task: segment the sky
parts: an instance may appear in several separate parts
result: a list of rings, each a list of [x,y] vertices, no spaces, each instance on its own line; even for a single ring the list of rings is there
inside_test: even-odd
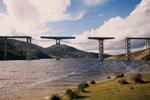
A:
[[[108,40],[104,41],[104,53],[115,55],[125,53],[125,46],[124,39],[127,37],[150,37],[150,0],[0,0],[0,36],[30,36],[33,38],[32,43],[39,45],[43,47],[48,47],[55,44],[55,40],[44,40],[39,37],[44,36],[71,36],[76,37],[76,39],[66,40],[62,40],[60,44],[65,44],[76,48],[85,51],[98,53],[98,40],[92,40],[87,37],[116,37],[112,40]],[[145,40],[131,40],[131,44],[132,50],[130,51],[134,52],[140,50],[145,49]]]

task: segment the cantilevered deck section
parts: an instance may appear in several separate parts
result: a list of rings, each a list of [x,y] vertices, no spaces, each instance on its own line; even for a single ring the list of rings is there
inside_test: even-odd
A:
[[[55,39],[56,41],[56,60],[60,60],[60,40],[63,39],[75,39],[75,37],[57,37],[45,36],[41,36],[41,38],[50,39]]]
[[[113,37],[88,37],[88,39],[95,39],[99,41],[99,60],[103,60],[104,59],[103,56],[103,51],[104,53],[103,48],[104,48],[103,44],[103,40],[110,39],[116,39]]]
[[[0,36],[0,38],[4,38],[4,60],[7,60],[7,38],[26,38],[27,39],[27,43],[26,56],[26,60],[31,60],[31,37],[29,36]]]

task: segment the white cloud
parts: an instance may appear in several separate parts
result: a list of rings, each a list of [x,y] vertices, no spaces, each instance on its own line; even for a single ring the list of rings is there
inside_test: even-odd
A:
[[[61,32],[66,30],[64,29],[59,29],[54,32]]]
[[[9,36],[7,35],[13,36],[15,35],[20,36],[22,35],[31,36],[35,38],[39,38],[42,32],[42,34],[52,30],[52,27],[46,27],[46,23],[48,22],[52,22],[66,20],[77,20],[82,18],[85,13],[86,12],[80,12],[75,16],[70,15],[72,14],[67,13],[67,8],[71,5],[71,1],[69,0],[3,0],[3,2],[6,6],[6,8],[7,14],[0,12],[0,36]]]
[[[125,37],[150,37],[150,29],[149,31],[150,25],[150,0],[142,0],[142,2],[138,5],[136,6],[135,10],[130,13],[130,15],[123,19],[122,18],[118,16],[114,18],[111,18],[109,21],[105,22],[104,23],[104,24],[97,29],[95,30],[91,29],[91,31],[86,31],[81,35],[73,35],[77,37],[76,38],[75,40],[70,40],[73,42],[90,42],[91,40],[86,39],[89,37],[115,37],[115,40],[113,41],[119,41],[125,39]],[[104,47],[107,51],[107,53],[115,54],[122,53],[121,50],[124,50],[124,42],[106,42]],[[90,49],[94,49],[97,50],[98,46],[98,44],[94,44],[88,45],[90,44],[84,45],[79,44],[77,45],[71,45],[76,47],[79,49],[87,51],[87,50],[90,51]],[[109,50],[118,50],[118,52],[112,52]],[[138,42],[134,42],[132,43],[136,43]],[[141,43],[140,40],[139,43]],[[138,49],[138,46],[137,47]]]
[[[97,15],[101,17],[105,15],[103,14],[99,14],[100,15]]]
[[[117,12],[113,13],[108,14],[111,15],[109,16],[116,14]]]
[[[85,5],[90,6],[97,6],[97,5],[105,3],[105,2],[109,0],[85,0],[83,1]]]

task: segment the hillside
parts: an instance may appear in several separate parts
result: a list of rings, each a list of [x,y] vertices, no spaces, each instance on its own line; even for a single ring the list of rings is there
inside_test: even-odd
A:
[[[16,47],[8,43],[7,44],[7,60],[25,60],[26,59],[26,55],[25,51],[17,49]],[[0,60],[4,60],[4,43],[0,41]],[[33,56],[32,55],[32,59],[37,59],[37,57]]]
[[[98,58],[98,54],[96,53],[86,52],[76,49],[76,48],[65,45],[61,45],[60,48],[60,54],[61,58]],[[51,46],[47,48],[46,47],[44,52],[47,54],[52,55],[50,56],[55,56],[56,50],[56,45],[53,45]],[[104,57],[105,58],[109,57],[110,55],[105,54]]]
[[[150,55],[148,55],[144,57],[144,56],[140,58],[142,59],[137,59],[141,56],[142,56],[145,50],[141,50],[136,52],[131,53],[131,59],[134,60],[150,60]],[[125,54],[119,54],[121,55],[117,55],[106,58],[108,59],[123,59],[124,61],[125,57]]]
[[[40,58],[41,59],[42,58],[47,59],[54,58],[50,56],[39,51],[32,49],[31,54],[35,56],[36,57]]]
[[[43,49],[42,47],[32,44],[31,45],[31,50],[32,48],[31,52],[32,50],[31,55],[34,56],[39,59],[49,58],[53,58],[52,57],[48,55],[41,52]],[[7,42],[12,45],[14,45],[17,49],[21,50],[26,51],[26,42],[13,39],[7,39]],[[4,42],[3,41],[5,40],[1,38],[0,37],[0,41]]]
[[[61,50],[60,54],[61,58],[98,58],[98,53],[94,53],[86,52],[76,49],[76,48],[65,45],[61,45],[60,50],[61,48],[60,52]],[[48,58],[49,55],[49,58],[53,58],[51,57],[55,58],[56,54],[56,47],[57,46],[53,45],[47,48],[44,48],[34,44],[31,45],[32,53],[33,55],[39,58],[44,58]],[[17,49],[24,50],[25,52],[26,48],[26,42],[21,41],[13,39],[8,39],[8,43],[12,44],[12,45],[16,46]],[[104,58],[110,57],[112,55],[104,54]],[[3,41],[3,39],[0,39],[0,41]],[[43,57],[44,53],[46,55]],[[41,54],[36,54],[39,53]],[[36,56],[39,55],[41,56]]]

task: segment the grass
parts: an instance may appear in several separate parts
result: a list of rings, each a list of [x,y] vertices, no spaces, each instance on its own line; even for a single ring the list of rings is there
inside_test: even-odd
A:
[[[128,76],[121,78],[124,79],[130,84],[122,85],[119,83],[117,82],[121,79],[119,78],[103,83],[97,84],[90,87],[85,88],[86,91],[88,91],[88,92],[84,92],[83,91],[82,96],[85,97],[77,100],[150,100],[150,73],[146,73],[148,74],[142,74],[142,78],[143,82],[144,83],[138,84],[132,81],[131,78],[132,77],[134,76]],[[64,96],[62,100],[68,100],[68,98]]]
[[[122,85],[127,84],[129,83],[125,80],[125,79],[121,79],[117,81]]]
[[[132,76],[131,79],[132,80],[137,83],[142,83],[143,82],[141,78],[143,76],[140,74],[136,74]]]

